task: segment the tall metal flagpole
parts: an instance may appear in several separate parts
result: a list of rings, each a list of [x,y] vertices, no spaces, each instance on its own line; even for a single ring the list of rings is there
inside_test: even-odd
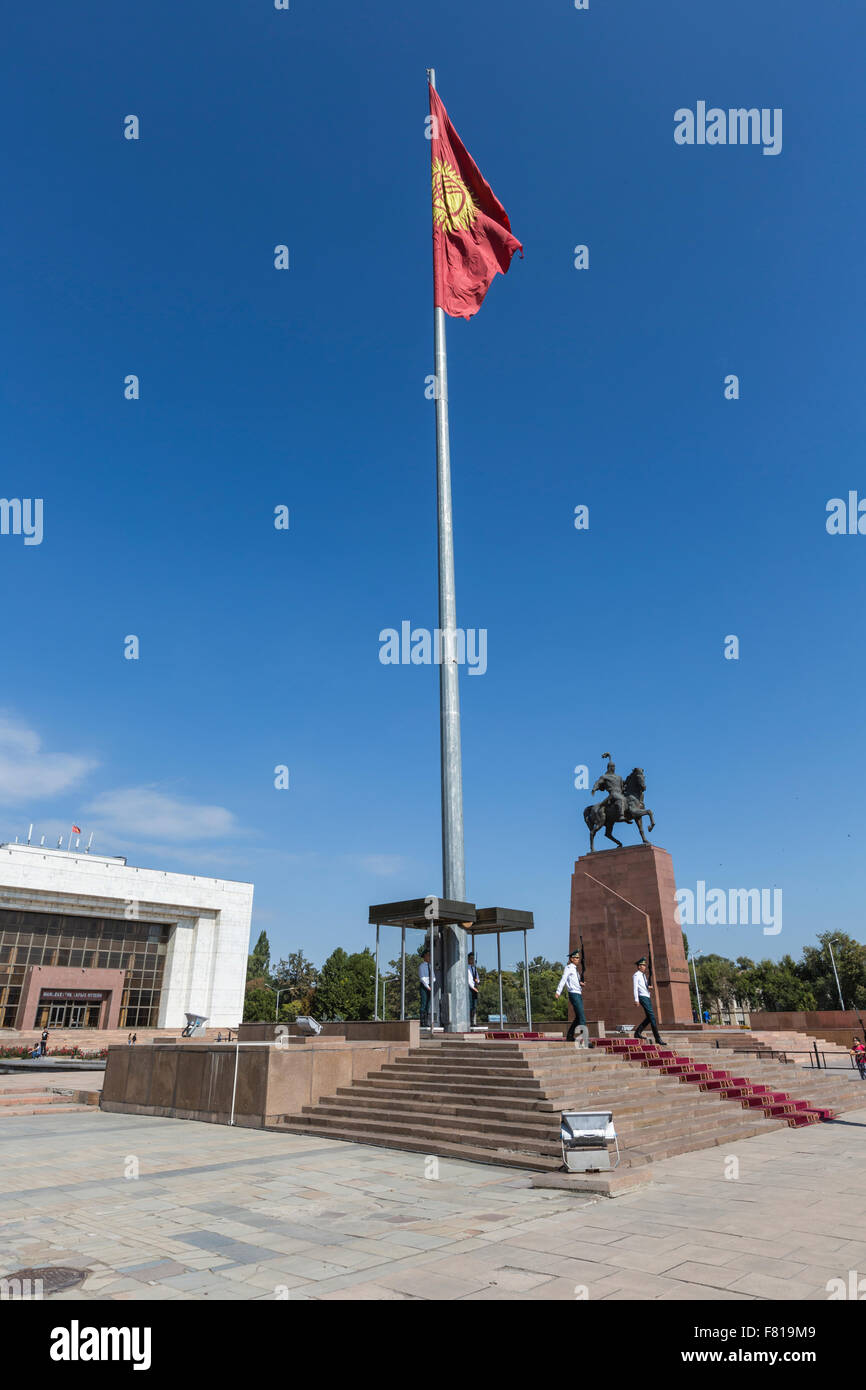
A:
[[[443,894],[446,899],[465,901],[465,875],[459,689],[456,632],[456,610],[445,322],[445,311],[434,303],[434,343],[438,538],[439,624],[442,633],[440,655],[440,719]],[[444,973],[442,1000],[445,1025],[448,1031],[464,1031],[469,1027],[466,945],[466,934],[461,928],[443,927]],[[436,90],[435,69],[427,70],[431,89]],[[434,263],[437,252],[434,236]]]

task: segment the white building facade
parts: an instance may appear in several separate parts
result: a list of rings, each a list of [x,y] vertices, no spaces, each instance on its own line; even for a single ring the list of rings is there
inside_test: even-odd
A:
[[[20,1028],[45,1027],[184,1027],[189,1012],[207,1018],[210,1027],[235,1027],[242,1020],[253,894],[253,884],[130,866],[123,858],[17,844],[0,844],[0,1026]]]

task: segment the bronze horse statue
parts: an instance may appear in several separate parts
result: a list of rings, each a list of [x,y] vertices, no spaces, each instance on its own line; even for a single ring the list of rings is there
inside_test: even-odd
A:
[[[643,768],[634,768],[623,783],[617,777],[606,774],[599,778],[591,791],[607,790],[608,796],[603,802],[591,804],[584,809],[584,819],[590,834],[590,852],[594,852],[594,839],[597,832],[604,826],[606,838],[612,841],[619,848],[623,843],[612,834],[612,827],[619,822],[636,824],[643,843],[649,844],[642,825],[643,816],[648,816],[650,832],[655,828],[653,812],[644,806],[643,800],[646,784]]]

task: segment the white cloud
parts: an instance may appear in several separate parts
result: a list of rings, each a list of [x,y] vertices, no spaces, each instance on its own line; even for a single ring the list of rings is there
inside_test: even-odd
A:
[[[222,839],[240,832],[234,815],[224,807],[188,802],[161,792],[152,786],[140,786],[103,793],[86,807],[87,821],[102,833],[112,833],[119,837],[148,840],[163,839],[182,842]]]
[[[35,731],[0,711],[0,804],[12,806],[27,803],[63,792],[78,783],[98,764],[94,759],[81,755],[43,752],[41,739]]]
[[[377,877],[393,877],[404,869],[407,861],[401,855],[375,854],[368,854],[364,855],[346,855],[348,862],[365,872]]]

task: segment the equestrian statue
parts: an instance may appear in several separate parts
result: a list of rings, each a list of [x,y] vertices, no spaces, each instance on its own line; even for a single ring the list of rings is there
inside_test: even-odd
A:
[[[615,764],[610,761],[610,753],[603,753],[603,758],[608,760],[606,770],[593,786],[592,793],[603,791],[607,793],[605,800],[588,805],[584,811],[584,819],[590,833],[590,852],[594,852],[594,839],[597,832],[604,826],[606,838],[610,840],[619,848],[623,843],[612,834],[612,827],[619,822],[636,824],[643,843],[649,844],[642,825],[643,817],[648,816],[650,832],[654,829],[654,819],[652,811],[645,807],[643,799],[646,785],[643,769],[635,767],[624,781],[616,773]]]

